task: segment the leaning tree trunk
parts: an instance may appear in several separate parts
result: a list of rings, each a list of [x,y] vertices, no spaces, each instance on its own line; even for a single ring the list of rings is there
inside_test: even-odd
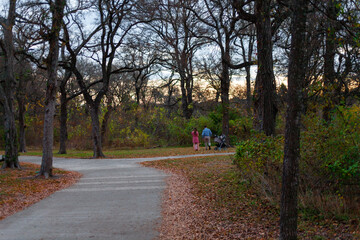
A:
[[[3,86],[0,86],[0,92],[3,99],[2,99],[4,111],[4,120],[5,142],[5,161],[2,168],[21,168],[18,159],[18,153],[17,132],[15,123],[15,119],[13,107],[15,83],[14,70],[14,57],[13,36],[12,29],[15,21],[15,17],[16,1],[10,1],[9,5],[8,18],[6,19],[0,19],[4,34],[5,68],[4,74],[5,76],[5,81]]]
[[[95,106],[95,104],[94,103],[91,107],[90,105],[90,113],[92,125],[92,131],[93,145],[93,149],[94,153],[93,154],[93,158],[96,158],[105,157],[105,156],[102,151],[102,145],[100,128],[99,115],[99,106]]]
[[[262,1],[256,1],[255,7],[256,21],[257,40],[258,58],[258,70],[256,79],[254,96],[255,128],[259,131],[263,131],[268,136],[275,134],[275,127],[277,111],[278,111],[276,101],[276,87],[273,66],[272,44],[271,21],[270,16],[271,4],[271,0],[264,0]]]
[[[107,91],[103,89],[98,95],[94,101],[91,96],[88,92],[82,75],[75,66],[72,69],[72,71],[75,75],[79,86],[81,90],[87,105],[89,107],[90,111],[92,130],[93,149],[94,151],[93,156],[94,158],[105,157],[102,151],[102,146],[100,129],[99,118],[98,113],[99,115],[99,109],[100,103],[102,98],[106,92]]]
[[[39,176],[43,176],[47,178],[52,176],[53,162],[53,143],[54,135],[53,126],[54,120],[56,99],[57,87],[57,72],[59,53],[59,33],[61,29],[64,8],[66,4],[66,0],[56,0],[54,4],[50,4],[50,9],[52,13],[52,25],[49,36],[49,54],[47,60],[47,72],[48,76],[46,93],[45,104],[44,126],[43,139],[43,153],[41,166]]]
[[[283,170],[281,203],[280,224],[280,239],[285,240],[293,240],[297,239],[297,217],[298,219],[297,198],[299,179],[298,181],[300,152],[300,131],[301,123],[302,101],[302,88],[305,77],[305,55],[303,49],[305,49],[306,17],[307,0],[292,0],[291,3],[293,14],[291,26],[291,46],[289,62],[288,79],[288,103],[286,121]]]

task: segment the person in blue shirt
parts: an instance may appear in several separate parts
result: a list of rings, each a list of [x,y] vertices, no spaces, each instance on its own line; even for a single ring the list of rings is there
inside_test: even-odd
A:
[[[202,132],[202,137],[205,144],[205,148],[207,151],[207,149],[211,150],[211,143],[210,138],[212,135],[212,133],[210,129],[205,126]]]

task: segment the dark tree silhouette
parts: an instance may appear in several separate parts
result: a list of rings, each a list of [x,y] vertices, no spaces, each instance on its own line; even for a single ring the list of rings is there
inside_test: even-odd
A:
[[[16,0],[10,0],[8,14],[7,18],[0,17],[0,23],[2,27],[4,35],[4,40],[0,42],[3,51],[5,56],[5,60],[4,81],[0,85],[0,99],[4,109],[4,120],[5,142],[5,161],[1,168],[20,168],[18,157],[18,151],[17,132],[15,122],[14,105],[13,107],[14,97],[14,90],[16,86],[15,78],[14,73],[14,57],[13,32],[13,27],[15,23],[16,12]]]
[[[43,176],[47,178],[52,176],[53,162],[53,140],[54,136],[53,125],[54,120],[56,99],[57,87],[57,73],[59,54],[59,37],[62,26],[65,4],[66,6],[66,0],[57,0],[54,2],[50,2],[50,11],[52,15],[52,23],[50,31],[48,34],[49,51],[48,56],[46,60],[47,70],[47,85],[45,101],[44,131],[43,134],[43,153],[41,167],[39,174],[39,176]]]
[[[233,3],[238,12],[240,17],[245,20],[255,24],[256,28],[257,46],[257,64],[258,68],[255,85],[254,98],[254,125],[257,130],[262,131],[268,136],[275,134],[276,115],[278,111],[276,89],[273,65],[273,44],[272,37],[283,21],[288,15],[288,11],[280,4],[276,4],[279,8],[275,11],[279,13],[275,16],[271,16],[271,13],[273,5],[271,0],[258,0],[252,1],[234,0]],[[253,10],[254,14],[250,12],[249,9]]]
[[[286,118],[283,171],[282,184],[281,206],[280,223],[280,239],[287,240],[293,240],[297,239],[297,202],[299,166],[300,152],[300,132],[302,107],[303,103],[302,98],[303,95],[302,90],[303,83],[305,79],[305,67],[306,59],[304,50],[305,46],[307,0],[291,0],[292,17],[291,26],[291,47],[289,60],[288,79],[288,102]]]

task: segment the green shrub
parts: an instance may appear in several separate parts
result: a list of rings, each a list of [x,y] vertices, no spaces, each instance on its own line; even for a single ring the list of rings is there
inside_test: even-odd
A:
[[[321,212],[338,216],[345,213],[359,214],[360,172],[360,110],[358,106],[354,106],[349,108],[342,107],[338,107],[333,114],[333,120],[329,123],[325,123],[315,115],[309,115],[303,118],[303,124],[304,128],[301,134],[301,158],[299,164],[299,199],[301,209],[314,209]],[[281,183],[284,138],[280,136],[278,137],[267,137],[261,134],[258,134],[247,140],[240,142],[236,150],[234,162],[238,167],[244,178],[252,183],[251,186],[269,196],[274,196],[273,200],[278,201],[280,195]]]
[[[237,147],[234,162],[239,168],[247,180],[251,183],[253,187],[263,192],[268,196],[278,195],[280,181],[281,179],[281,171],[280,171],[283,159],[283,146],[284,140],[282,136],[274,137],[267,137],[263,134],[258,134],[245,141],[241,141]]]
[[[184,145],[191,144],[191,134],[190,134],[192,130],[190,126],[188,125],[186,120],[180,116],[175,116],[171,119],[168,119],[168,123],[166,128],[169,135],[168,134],[169,141],[169,145]]]
[[[229,123],[230,123],[229,126],[231,134],[236,137],[232,142],[241,140],[245,140],[251,138],[252,134],[253,124],[253,119],[249,117],[241,117],[234,120],[230,120]]]
[[[360,150],[358,146],[353,146],[346,150],[342,155],[340,159],[336,159],[336,160],[328,164],[328,166],[329,170],[333,173],[332,176],[333,179],[341,181],[342,184],[358,184],[360,179]]]
[[[344,185],[360,185],[360,156],[359,152],[360,140],[360,111],[359,107],[355,106],[347,108],[341,106],[336,109],[333,115],[333,120],[329,123],[325,123],[320,119],[315,116],[309,116],[304,119],[304,124],[307,130],[302,133],[301,145],[302,161],[302,168],[306,169],[309,177],[312,177],[324,186],[328,186],[330,180],[332,189],[342,190]]]
[[[117,139],[115,144],[118,146],[137,147],[135,146],[148,147],[150,144],[149,139],[149,135],[145,133],[141,130],[137,128],[133,130],[128,126],[120,131]]]

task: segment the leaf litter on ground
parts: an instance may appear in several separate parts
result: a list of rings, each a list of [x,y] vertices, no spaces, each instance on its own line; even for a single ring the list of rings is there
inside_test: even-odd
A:
[[[215,157],[201,157],[161,160],[141,163],[145,166],[158,168],[170,174],[167,180],[168,186],[163,198],[163,219],[160,231],[160,240],[188,239],[278,239],[279,233],[279,206],[262,197],[248,187],[248,183],[242,179],[237,168],[232,163],[231,156],[217,156]],[[360,232],[358,225],[349,226],[329,219],[325,222],[313,222],[300,219],[299,224],[299,239],[358,239]]]
[[[80,173],[58,169],[53,169],[54,177],[47,179],[36,177],[37,172],[40,168],[40,166],[36,164],[21,162],[21,169],[4,169],[0,170],[0,220],[1,220],[47,197],[57,191],[70,186],[77,182],[81,175]]]

